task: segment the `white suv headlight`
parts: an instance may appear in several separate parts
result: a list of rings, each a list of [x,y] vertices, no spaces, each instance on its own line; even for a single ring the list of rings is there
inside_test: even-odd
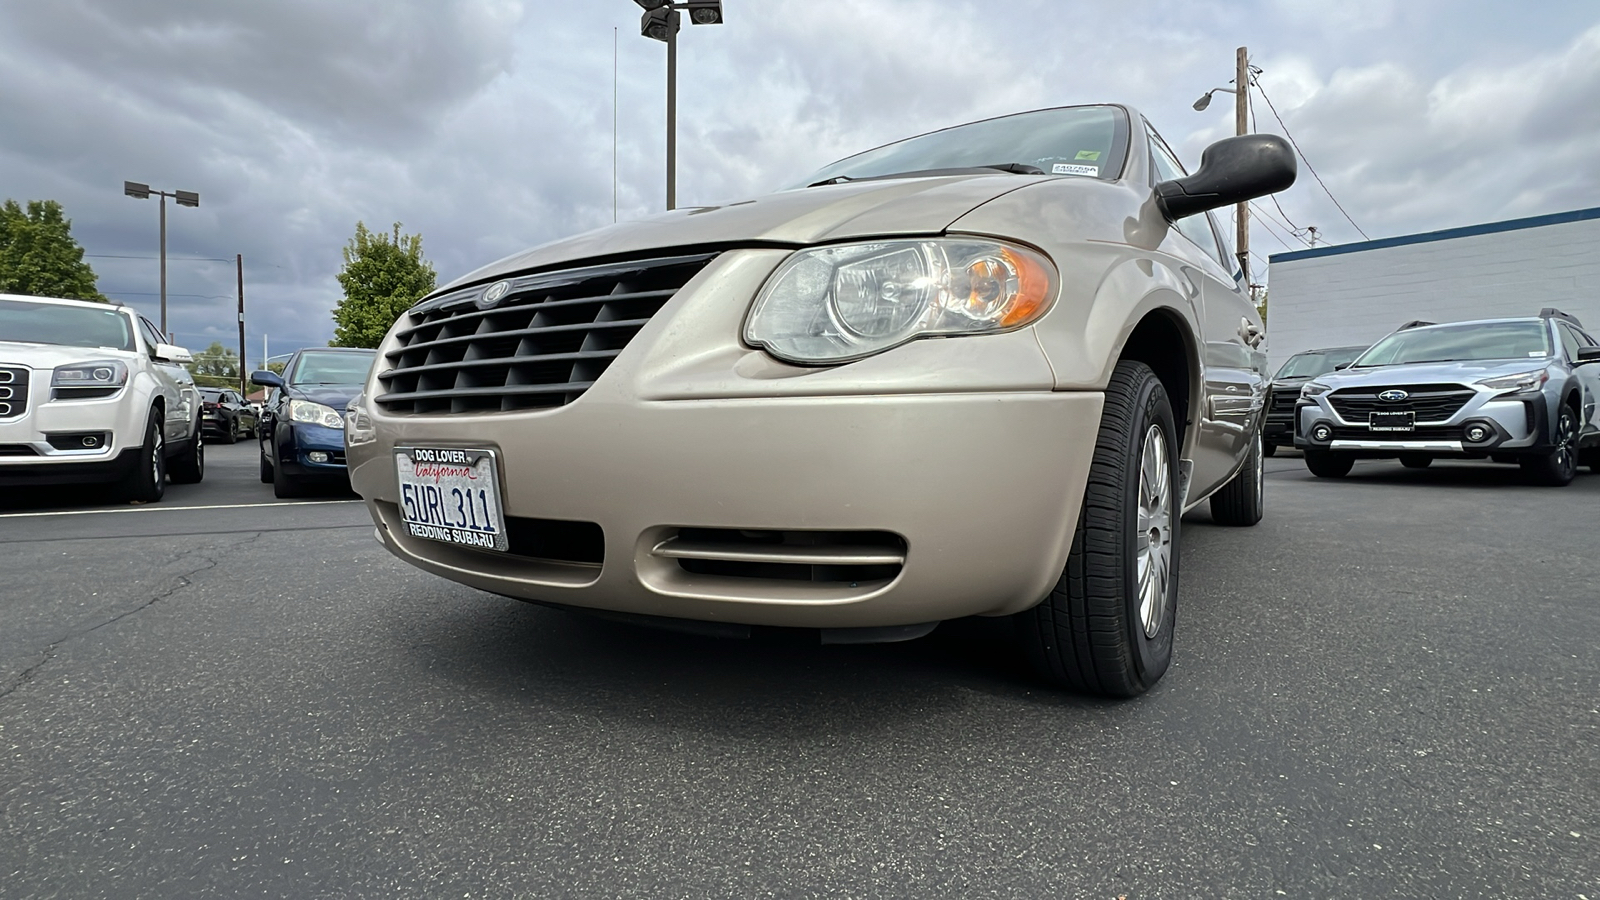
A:
[[[127,382],[128,369],[124,362],[116,360],[100,360],[59,366],[53,370],[51,384],[53,388],[114,388],[123,386]]]
[[[842,363],[872,355],[923,336],[995,333],[1025,326],[1041,317],[1056,297],[1058,278],[1054,265],[1040,253],[1019,246],[981,239],[952,238],[861,243],[800,250],[787,259],[767,282],[755,302],[745,327],[745,340],[784,360],[801,364]]]
[[[309,401],[299,400],[291,400],[289,404],[290,417],[293,421],[310,424],[315,424],[331,428],[342,429],[344,425],[343,418],[339,412],[326,405]]]

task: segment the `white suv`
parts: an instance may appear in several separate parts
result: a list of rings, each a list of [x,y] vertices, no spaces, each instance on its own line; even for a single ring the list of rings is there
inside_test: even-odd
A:
[[[169,473],[174,483],[200,482],[204,473],[200,407],[193,379],[181,364],[192,360],[188,350],[162,342],[159,331],[148,321],[122,305],[0,294],[0,487],[114,482],[123,499],[150,502],[161,499]]]

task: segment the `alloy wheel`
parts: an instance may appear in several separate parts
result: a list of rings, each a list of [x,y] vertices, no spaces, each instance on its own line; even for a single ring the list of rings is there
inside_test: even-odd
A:
[[[1564,407],[1558,419],[1557,430],[1557,446],[1555,452],[1555,462],[1557,470],[1564,475],[1576,470],[1576,427],[1574,418],[1570,410]]]
[[[1155,638],[1164,622],[1168,602],[1172,544],[1172,490],[1167,446],[1161,426],[1153,423],[1145,433],[1140,458],[1140,477],[1137,516],[1137,580],[1139,595],[1139,615],[1146,638]]]

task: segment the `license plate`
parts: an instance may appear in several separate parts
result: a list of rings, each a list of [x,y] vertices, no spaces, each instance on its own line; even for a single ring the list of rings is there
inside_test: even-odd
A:
[[[1369,413],[1369,429],[1373,431],[1395,432],[1399,431],[1406,432],[1415,431],[1415,413],[1411,411],[1375,411]]]
[[[507,551],[508,543],[498,487],[498,476],[495,453],[491,450],[446,448],[397,448],[395,454],[402,519],[410,536],[478,549]]]

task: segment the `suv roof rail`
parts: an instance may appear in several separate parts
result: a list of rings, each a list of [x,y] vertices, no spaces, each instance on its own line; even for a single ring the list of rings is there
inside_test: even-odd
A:
[[[1564,320],[1580,328],[1583,327],[1577,317],[1552,307],[1547,307],[1540,310],[1539,315],[1540,318],[1555,318]]]
[[[1421,320],[1411,320],[1401,325],[1396,331],[1401,331],[1421,327],[1431,326],[1437,324],[1433,322]]]

